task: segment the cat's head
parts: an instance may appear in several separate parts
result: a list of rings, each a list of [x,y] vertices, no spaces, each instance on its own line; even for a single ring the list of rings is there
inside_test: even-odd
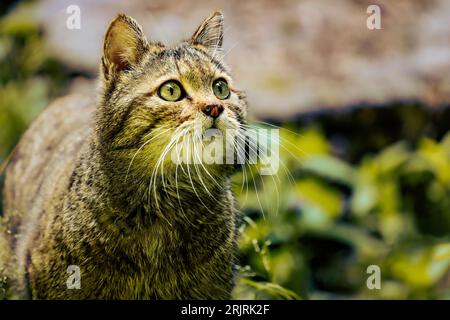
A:
[[[246,116],[246,105],[244,93],[236,88],[229,70],[223,60],[224,54],[222,49],[223,29],[223,15],[219,12],[215,12],[198,27],[190,39],[171,47],[166,46],[161,43],[147,40],[137,22],[126,15],[119,15],[110,25],[105,37],[101,69],[102,85],[102,99],[97,117],[97,130],[102,147],[112,157],[116,157],[128,165],[127,171],[134,168],[142,169],[141,173],[150,168],[154,168],[163,155],[163,162],[167,163],[171,158],[174,149],[183,147],[181,141],[188,136],[189,151],[201,157],[200,147],[205,140],[200,135],[211,129],[221,132],[227,143],[233,143],[226,137],[233,137],[240,130]]]

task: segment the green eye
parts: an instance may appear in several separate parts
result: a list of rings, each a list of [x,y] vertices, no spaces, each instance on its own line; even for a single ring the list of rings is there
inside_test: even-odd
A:
[[[213,89],[213,91],[217,98],[221,99],[221,100],[229,98],[230,92],[227,82],[223,79],[218,79],[216,80],[215,80],[212,87]]]
[[[182,99],[184,95],[184,92],[181,86],[178,82],[174,81],[170,80],[172,81],[168,81],[161,85],[158,91],[158,95],[164,100],[169,101],[178,101]]]

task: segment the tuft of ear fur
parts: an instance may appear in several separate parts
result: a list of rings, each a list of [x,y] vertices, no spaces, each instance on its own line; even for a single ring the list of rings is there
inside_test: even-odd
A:
[[[191,42],[194,44],[199,44],[211,50],[217,51],[221,51],[222,47],[223,37],[223,16],[221,12],[217,11],[212,13],[209,17],[205,19],[201,25],[198,28],[192,37]]]
[[[148,48],[148,43],[139,24],[132,18],[124,14],[119,14],[110,24],[105,36],[102,61],[104,79],[110,79],[114,74],[118,74],[122,71],[127,70],[138,62]]]

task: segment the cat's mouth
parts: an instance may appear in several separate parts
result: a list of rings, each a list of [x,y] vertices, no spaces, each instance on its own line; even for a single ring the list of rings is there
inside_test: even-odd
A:
[[[222,116],[220,116],[216,118],[209,118],[205,127],[205,131],[209,129],[218,129],[222,131],[224,131],[230,127],[230,121],[225,117],[221,115]]]
[[[217,124],[217,119],[214,119],[212,123],[210,128],[217,129],[218,129]]]
[[[212,128],[220,129],[219,126],[219,122],[223,122],[222,116],[216,118],[206,117],[206,119],[204,122],[204,126],[203,126],[205,131]]]

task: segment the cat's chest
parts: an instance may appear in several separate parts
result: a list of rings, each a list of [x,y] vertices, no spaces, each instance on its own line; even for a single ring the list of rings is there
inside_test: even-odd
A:
[[[192,243],[181,242],[176,245],[175,241],[182,238],[159,240],[154,239],[139,250],[130,245],[128,255],[121,255],[121,267],[115,266],[109,270],[115,275],[107,278],[117,279],[115,287],[120,288],[120,295],[147,299],[176,299],[184,297],[195,297],[198,293],[206,294],[205,298],[212,294],[210,291],[211,283],[220,284],[219,278],[226,275],[231,279],[230,265],[232,261],[231,251],[220,248],[208,248],[205,243],[200,242]]]

